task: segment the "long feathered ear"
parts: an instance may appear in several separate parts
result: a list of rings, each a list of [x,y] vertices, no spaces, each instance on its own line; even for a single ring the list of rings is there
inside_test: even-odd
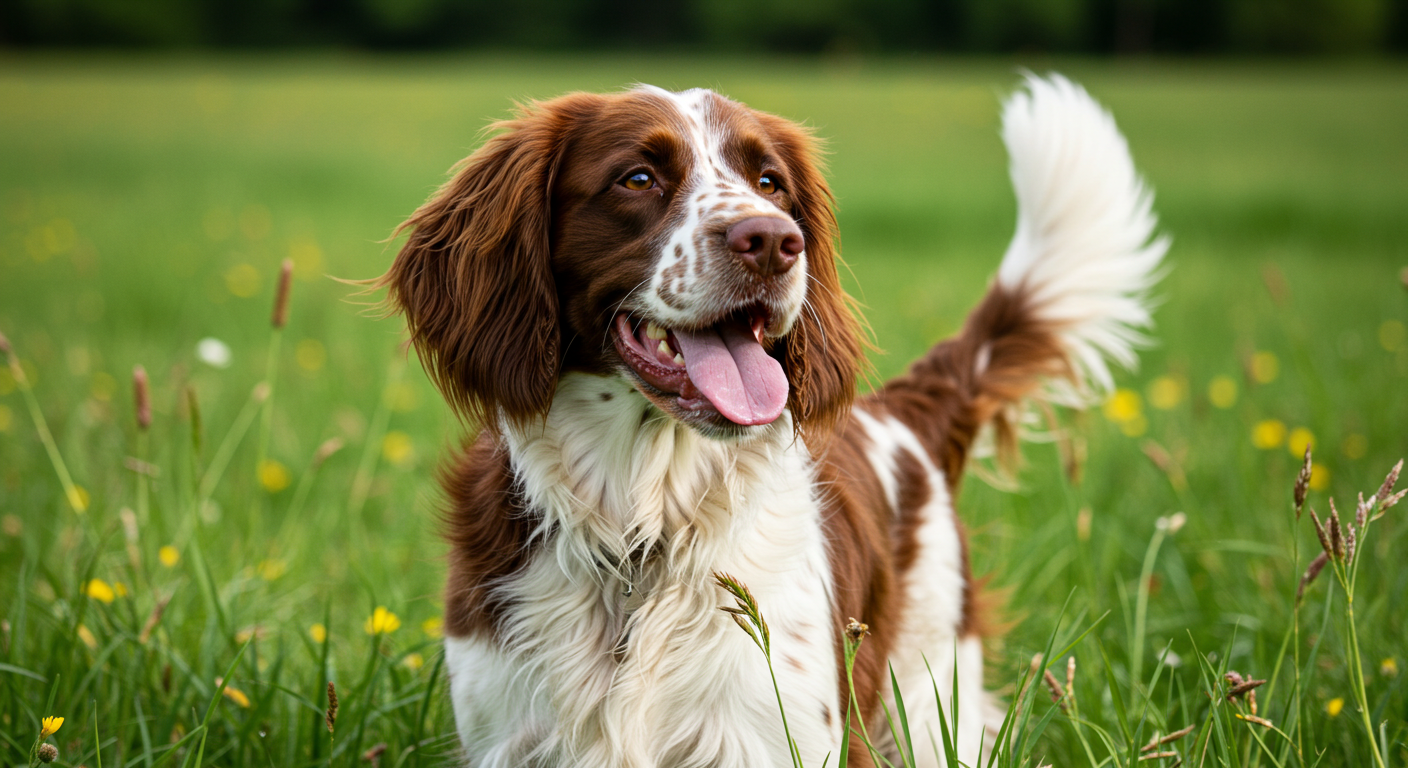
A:
[[[790,383],[789,406],[801,432],[810,441],[824,441],[849,411],[864,360],[864,347],[850,297],[846,295],[839,281],[837,243],[838,227],[834,212],[834,199],[821,171],[818,143],[804,128],[782,118],[764,116],[764,123],[787,168],[794,215],[805,235],[808,278],[806,304],[795,326],[785,339],[784,361]]]
[[[388,289],[388,303],[405,315],[416,349],[430,374],[454,409],[492,429],[500,416],[520,425],[548,412],[561,368],[557,297],[550,262],[550,198],[565,122],[547,105],[535,104],[521,110],[516,118],[493,126],[499,132],[456,167],[455,175],[396,230],[411,233],[388,272],[377,282]]]

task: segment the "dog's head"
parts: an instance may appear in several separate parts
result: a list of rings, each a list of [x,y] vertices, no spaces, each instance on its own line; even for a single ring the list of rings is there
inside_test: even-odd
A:
[[[825,432],[846,410],[853,395],[861,354],[858,332],[838,278],[832,197],[818,168],[816,144],[804,128],[701,89],[677,93],[644,86],[621,94],[572,94],[525,107],[460,166],[454,176],[402,226],[412,232],[383,281],[394,304],[406,315],[416,348],[451,405],[486,424],[526,424],[548,412],[560,375],[573,370],[622,375],[662,412],[712,436],[738,436],[775,420],[786,406],[804,433]]]

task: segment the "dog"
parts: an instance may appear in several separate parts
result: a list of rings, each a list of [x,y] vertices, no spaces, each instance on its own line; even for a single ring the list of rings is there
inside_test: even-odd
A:
[[[956,756],[973,765],[1003,715],[984,689],[982,642],[990,620],[953,506],[967,460],[989,432],[1009,448],[1018,437],[1024,405],[1041,399],[1079,406],[1113,386],[1108,361],[1131,366],[1151,320],[1147,301],[1168,242],[1156,236],[1152,200],[1111,117],[1081,87],[1056,75],[1029,78],[1005,104],[1002,127],[1018,202],[1017,229],[989,290],[960,331],[868,395],[857,397],[866,343],[838,276],[837,223],[814,136],[796,124],[705,90],[671,92],[646,85],[611,94],[574,93],[519,108],[398,231],[409,235],[382,280],[390,307],[403,314],[423,365],[456,413],[480,429],[443,469],[448,550],[444,649],[458,734],[469,766],[765,768],[792,764],[766,659],[720,607],[730,602],[713,577],[727,572],[751,589],[771,630],[773,667],[790,734],[805,765],[836,759],[849,699],[842,656],[842,630],[853,617],[872,629],[855,660],[856,715],[879,734],[894,669],[914,734],[938,733],[940,704],[923,694],[937,684],[949,722],[958,721]],[[922,738],[915,759],[928,767],[944,749]],[[852,748],[850,766],[871,765],[864,749]]]

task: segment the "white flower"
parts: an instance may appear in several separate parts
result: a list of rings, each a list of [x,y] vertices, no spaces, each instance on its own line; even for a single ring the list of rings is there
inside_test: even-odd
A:
[[[222,369],[230,366],[232,358],[231,348],[221,340],[212,337],[208,337],[199,341],[196,347],[196,354],[200,360],[213,367]]]

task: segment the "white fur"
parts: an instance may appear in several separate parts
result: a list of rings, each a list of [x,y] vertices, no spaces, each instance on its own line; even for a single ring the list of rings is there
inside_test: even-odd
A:
[[[704,234],[750,217],[790,218],[753,187],[756,180],[743,179],[724,157],[724,136],[715,113],[720,96],[702,88],[677,93],[646,85],[639,89],[663,98],[674,107],[677,120],[685,132],[692,155],[690,177],[681,192],[687,195],[683,218],[662,246],[649,285],[626,300],[625,309],[636,310],[665,327],[691,326],[737,307],[739,302],[731,262],[736,259],[721,242],[711,243]],[[769,326],[770,335],[784,335],[801,312],[806,291],[807,260],[804,250],[787,273],[772,278],[784,286],[785,300],[771,307],[779,316]]]
[[[654,411],[645,399],[621,378],[570,374],[563,378],[545,426],[527,431],[507,430],[513,466],[534,509],[542,513],[537,553],[526,571],[501,587],[513,601],[501,628],[502,645],[467,639],[446,644],[458,727],[472,766],[519,766],[527,759],[554,766],[698,766],[752,768],[790,765],[771,680],[761,652],[719,607],[731,603],[710,577],[714,571],[731,572],[754,591],[772,630],[774,663],[792,734],[807,763],[818,765],[839,743],[840,726],[829,565],[809,455],[792,436],[789,416],[741,443],[712,440]],[[641,606],[627,616],[624,582],[643,593]],[[633,569],[628,553],[643,549],[654,552]]]
[[[953,677],[957,669],[959,694],[956,753],[965,764],[977,765],[980,747],[986,755],[1002,718],[984,689],[981,640],[975,636],[960,636],[966,578],[957,521],[944,474],[932,461],[914,433],[891,415],[880,420],[859,406],[853,411],[869,439],[867,455],[886,491],[892,513],[898,513],[896,468],[899,454],[903,452],[921,464],[930,496],[918,513],[919,556],[904,577],[904,609],[889,661],[905,700],[918,767],[937,766],[935,755],[945,754],[937,708],[941,699],[950,729],[954,729]],[[887,686],[883,693],[892,712],[895,708],[894,691]]]
[[[1151,324],[1146,293],[1158,278],[1158,266],[1170,243],[1164,236],[1152,239],[1156,220],[1152,210],[1152,195],[1137,174],[1124,139],[1111,116],[1080,87],[1056,73],[1044,78],[1028,75],[1025,89],[1011,96],[1004,107],[1002,135],[1011,158],[1010,173],[1018,201],[1018,226],[998,272],[998,284],[1028,296],[1040,319],[1053,323],[1084,380],[1102,393],[1114,386],[1106,357],[1128,368],[1136,364],[1135,349],[1144,339],[1138,330]]]

